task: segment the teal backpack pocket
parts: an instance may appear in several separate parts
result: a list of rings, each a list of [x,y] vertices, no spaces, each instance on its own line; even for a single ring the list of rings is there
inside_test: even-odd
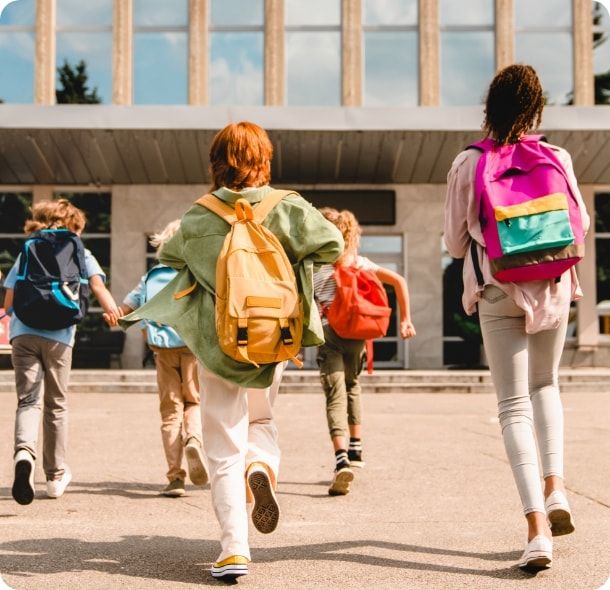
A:
[[[504,255],[518,254],[551,248],[559,248],[564,247],[574,242],[574,236],[571,226],[567,204],[567,197],[561,193],[538,198],[523,204],[495,208],[497,227],[502,251]]]

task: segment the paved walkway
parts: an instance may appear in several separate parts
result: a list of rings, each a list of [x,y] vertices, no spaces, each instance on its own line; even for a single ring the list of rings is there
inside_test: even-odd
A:
[[[525,528],[515,487],[502,449],[492,395],[371,395],[365,397],[366,468],[358,473],[350,496],[329,498],[326,492],[333,456],[326,438],[322,396],[281,395],[277,411],[284,454],[279,496],[283,512],[281,524],[274,536],[252,533],[253,561],[249,576],[238,581],[243,589],[288,590],[301,588],[348,589],[531,589],[592,590],[601,587],[610,574],[610,394],[589,393],[564,395],[567,426],[567,465],[570,499],[576,516],[577,533],[556,540],[554,568],[535,577],[520,572],[514,565],[524,546]],[[155,397],[148,395],[76,394],[71,397],[71,438],[70,461],[75,481],[63,498],[49,501],[40,491],[33,505],[21,507],[10,498],[14,395],[0,395],[0,572],[14,589],[184,589],[223,585],[211,579],[207,570],[218,553],[218,530],[211,506],[209,489],[191,489],[185,498],[173,500],[156,495],[163,482],[164,467]],[[43,488],[42,471],[37,471],[37,486]]]

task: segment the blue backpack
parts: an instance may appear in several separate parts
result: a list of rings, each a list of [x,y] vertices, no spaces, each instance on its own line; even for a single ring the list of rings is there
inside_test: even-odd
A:
[[[14,292],[14,312],[18,319],[28,326],[36,329],[53,330],[65,329],[80,322],[86,314],[88,308],[90,291],[85,262],[85,251],[81,240],[77,235],[67,229],[43,229],[35,232],[26,240],[22,249]]]
[[[148,344],[160,348],[178,348],[186,346],[174,328],[148,320],[145,323],[147,340]],[[142,294],[142,304],[149,300],[162,290],[176,275],[177,271],[164,265],[159,264],[150,269],[144,279],[144,286]]]

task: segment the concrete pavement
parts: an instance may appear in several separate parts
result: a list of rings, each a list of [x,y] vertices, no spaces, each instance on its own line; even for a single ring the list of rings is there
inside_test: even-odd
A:
[[[610,574],[610,394],[589,393],[565,394],[567,481],[577,526],[576,534],[555,539],[555,561],[551,570],[533,576],[520,572],[514,565],[525,545],[525,523],[500,438],[494,395],[365,395],[365,469],[357,473],[350,495],[334,499],[326,495],[333,457],[327,437],[322,395],[281,395],[277,408],[283,455],[279,497],[283,513],[277,533],[267,536],[251,531],[253,560],[248,577],[240,579],[238,586],[254,589],[338,588],[471,589],[531,589],[592,590],[601,587]],[[37,498],[31,506],[19,506],[10,498],[14,394],[0,394],[0,573],[13,589],[184,589],[223,585],[211,579],[207,570],[219,552],[218,529],[211,506],[209,488],[189,488],[187,497],[173,500],[158,496],[165,470],[156,400],[152,395],[74,394],[70,398],[71,436],[69,459],[75,480],[61,500],[45,499],[43,471],[37,467]]]

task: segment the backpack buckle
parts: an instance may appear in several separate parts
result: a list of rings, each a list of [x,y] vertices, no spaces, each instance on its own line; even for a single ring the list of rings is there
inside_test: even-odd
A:
[[[238,318],[237,339],[237,346],[247,346],[248,342],[248,336],[247,319],[243,318]]]
[[[294,342],[287,320],[280,320],[280,334],[284,345],[292,345]]]

